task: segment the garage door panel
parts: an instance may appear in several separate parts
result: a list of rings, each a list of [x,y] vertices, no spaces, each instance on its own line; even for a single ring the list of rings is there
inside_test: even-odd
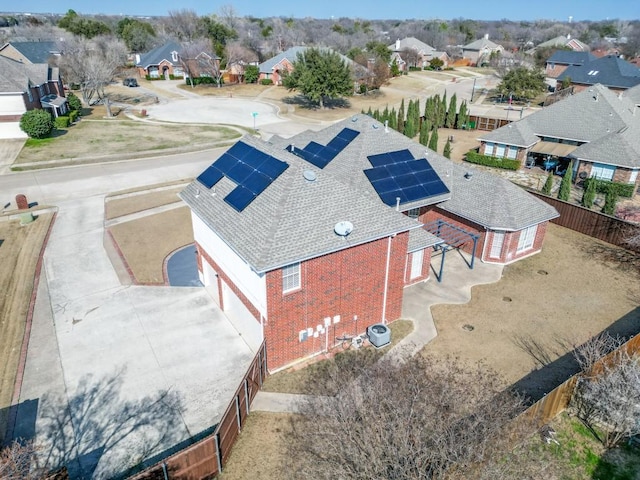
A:
[[[262,328],[259,322],[230,287],[223,282],[223,291],[224,313],[235,328],[242,336],[252,350],[257,350],[262,342]]]

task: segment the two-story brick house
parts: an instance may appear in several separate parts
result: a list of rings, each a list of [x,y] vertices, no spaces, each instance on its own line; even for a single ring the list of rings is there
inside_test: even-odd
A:
[[[558,214],[555,210],[509,182],[488,173],[468,170],[364,115],[358,115],[317,132],[305,132],[287,140],[276,136],[266,142],[252,137],[242,138],[179,194],[191,209],[201,280],[214,299],[254,349],[266,338],[270,371],[332,348],[340,335],[362,333],[371,324],[396,320],[401,314],[404,287],[429,279],[431,254],[455,247],[474,253],[478,259],[505,264],[540,251],[547,222]]]

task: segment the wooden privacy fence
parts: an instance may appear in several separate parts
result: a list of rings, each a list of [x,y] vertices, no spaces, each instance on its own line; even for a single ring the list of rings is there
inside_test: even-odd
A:
[[[212,434],[179,452],[152,466],[142,472],[131,477],[135,480],[197,480],[213,478],[221,472],[248,414],[251,402],[260,388],[266,375],[266,346],[263,342],[219,423]]]
[[[629,222],[576,205],[557,199],[549,197],[533,190],[529,190],[529,192],[557,209],[560,214],[558,218],[552,220],[551,222],[598,239],[611,244],[620,246],[640,253],[640,245],[634,246],[629,244],[628,240],[632,237],[640,235],[640,225]]]
[[[491,131],[499,128],[507,124],[512,123],[506,119],[489,117],[474,115],[469,115],[469,123],[474,126],[471,128],[480,130]],[[519,118],[520,112],[516,111],[512,120],[515,120]]]
[[[568,407],[573,396],[578,379],[581,374],[580,372],[567,380],[528,408],[522,415],[529,416],[539,428],[554,418]],[[610,353],[598,361],[592,368],[596,371],[608,362],[610,362],[614,359],[617,352],[624,350],[631,354],[640,351],[640,334],[637,334],[613,352]]]

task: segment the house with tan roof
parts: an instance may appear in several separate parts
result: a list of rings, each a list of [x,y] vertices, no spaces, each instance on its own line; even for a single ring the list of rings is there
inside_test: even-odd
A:
[[[482,66],[483,64],[488,62],[492,54],[502,55],[504,51],[504,47],[490,40],[488,34],[485,34],[483,38],[470,43],[462,47],[462,56],[469,60],[470,64],[476,66]]]
[[[524,167],[527,161],[542,166],[554,166],[559,171],[564,171],[573,159],[573,177],[582,179],[593,178],[633,185],[636,194],[640,181],[640,85],[623,92],[616,93],[602,85],[595,85],[572,95],[522,119],[480,136],[480,153],[499,158],[519,159]]]
[[[273,371],[335,347],[340,336],[360,334],[373,324],[392,322],[401,316],[405,287],[431,280],[431,257],[439,254],[443,263],[449,250],[465,252],[472,268],[474,260],[507,264],[541,251],[548,221],[559,215],[552,207],[498,176],[455,163],[365,115],[356,115],[317,132],[307,131],[288,139],[275,136],[267,141],[246,135],[206,169],[179,194],[191,210],[200,279],[252,349],[266,341],[268,368]]]

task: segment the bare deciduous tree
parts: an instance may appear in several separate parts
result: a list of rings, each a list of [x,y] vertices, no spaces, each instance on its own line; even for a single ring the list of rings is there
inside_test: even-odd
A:
[[[22,443],[15,441],[8,446],[0,451],[0,479],[7,480],[39,480],[47,478],[46,471],[36,467],[36,462],[37,448],[33,442]]]
[[[126,62],[126,48],[123,42],[111,36],[101,36],[89,40],[79,37],[72,37],[64,43],[65,53],[60,60],[60,65],[67,83],[76,83],[80,85],[84,102],[88,105],[94,105],[103,101],[107,110],[107,116],[111,116],[109,99],[105,88],[114,78],[118,70]]]
[[[453,359],[427,359],[416,357],[403,362],[380,361],[371,366],[350,365],[345,369],[334,363],[313,379],[317,393],[339,391],[335,397],[312,396],[302,410],[303,415],[293,420],[293,433],[289,439],[290,477],[301,479],[371,479],[507,478],[504,473],[507,469],[518,468],[521,474],[511,478],[538,478],[543,465],[532,466],[527,462],[504,462],[508,457],[522,455],[515,447],[529,429],[524,420],[513,421],[525,406],[521,397],[502,390],[498,377],[481,366],[470,368]]]
[[[190,42],[205,35],[204,26],[201,19],[194,10],[186,9],[182,9],[178,10],[171,10],[168,12],[169,16],[167,22],[167,31],[172,34],[180,40],[184,42]]]
[[[578,416],[591,430],[607,449],[618,445],[622,440],[640,434],[640,355],[621,346],[623,340],[604,334],[594,338],[577,349],[576,358],[585,371],[578,381],[572,400],[572,404]],[[596,427],[600,427],[604,432],[604,436],[600,436]],[[613,352],[603,361],[597,361],[613,350]]]
[[[258,61],[258,57],[256,53],[239,42],[233,42],[226,45],[225,50],[225,56],[224,60],[227,70],[238,76],[238,81],[243,84],[244,78],[244,69],[246,65],[254,64]]]

